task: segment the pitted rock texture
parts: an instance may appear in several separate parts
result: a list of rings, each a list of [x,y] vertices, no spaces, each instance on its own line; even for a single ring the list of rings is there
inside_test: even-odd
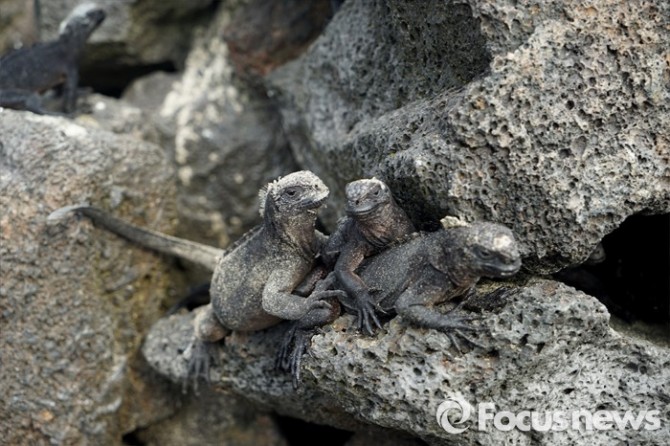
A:
[[[221,369],[211,372],[220,388],[229,390],[288,415],[354,430],[367,423],[417,436],[433,445],[464,444],[492,445],[503,444],[616,444],[618,440],[642,444],[662,445],[670,433],[669,416],[670,348],[666,346],[615,332],[608,325],[609,315],[603,306],[592,298],[556,282],[536,280],[521,288],[495,293],[491,300],[502,300],[483,313],[480,324],[486,329],[473,336],[481,346],[457,352],[442,332],[407,327],[399,318],[392,319],[377,336],[370,338],[357,335],[352,328],[353,318],[345,315],[312,339],[311,354],[304,359],[304,375],[301,387],[294,392],[288,377],[273,371],[273,357],[285,326],[252,334],[233,333],[221,347]],[[516,430],[509,432],[470,429],[459,435],[449,434],[438,425],[436,415],[437,406],[448,397],[459,394],[471,404],[494,402],[499,410],[518,412],[531,409],[537,411],[607,410],[626,411],[658,410],[662,425],[656,430],[569,430],[531,434]],[[189,313],[161,320],[150,331],[142,351],[149,363],[162,374],[176,381],[183,380],[186,362],[181,353],[191,340],[193,319]]]
[[[118,215],[159,230],[171,231],[175,207],[171,168],[159,147],[59,118],[43,117],[30,113],[0,110],[0,326],[2,369],[0,376],[0,436],[5,444],[117,444],[124,433],[168,415],[175,409],[175,401],[168,396],[166,383],[159,381],[136,353],[148,328],[161,314],[166,305],[155,291],[176,282],[168,264],[148,251],[130,248],[126,242],[73,217],[60,225],[47,225],[46,219],[50,212],[65,205],[87,201],[113,210]]]
[[[223,410],[221,401],[182,401],[181,389],[158,376],[142,358],[138,351],[148,329],[185,290],[183,280],[173,263],[91,225],[90,221],[72,216],[60,222],[47,223],[47,216],[57,208],[75,203],[88,202],[110,210],[116,215],[158,231],[174,232],[175,196],[174,171],[160,147],[79,122],[0,109],[0,331],[0,394],[0,436],[3,445],[86,444],[121,445],[123,436],[135,431],[149,444],[219,444],[234,437],[239,445],[284,445],[272,420],[236,398],[227,398]],[[169,432],[174,443],[165,441]]]
[[[638,213],[668,213],[670,206],[670,60],[667,49],[670,45],[670,5],[666,2],[582,2],[562,0],[547,4],[530,1],[489,1],[428,2],[419,7],[410,1],[346,1],[326,30],[305,55],[271,74],[268,80],[281,108],[285,132],[299,162],[327,180],[339,208],[344,203],[341,191],[347,181],[374,175],[387,182],[415,222],[423,225],[449,214],[472,220],[499,221],[511,227],[521,241],[525,267],[534,272],[549,272],[585,260],[600,240],[628,216]]]
[[[167,129],[172,131],[173,147],[172,156],[177,167],[179,186],[179,209],[182,226],[180,233],[189,238],[221,246],[238,237],[261,220],[258,213],[258,191],[270,181],[297,169],[282,133],[278,115],[265,93],[236,74],[226,45],[220,37],[231,21],[231,12],[223,8],[204,35],[197,40],[188,58],[182,79],[167,97],[160,111],[160,119],[168,123]]]

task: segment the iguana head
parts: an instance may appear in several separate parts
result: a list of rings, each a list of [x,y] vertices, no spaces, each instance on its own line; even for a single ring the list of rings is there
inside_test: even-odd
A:
[[[346,213],[351,216],[363,216],[368,215],[374,212],[382,206],[392,203],[393,199],[389,188],[385,183],[375,178],[370,179],[362,179],[348,183],[345,188],[345,193],[347,201],[346,206]]]
[[[105,12],[101,7],[94,3],[83,3],[73,9],[66,19],[61,22],[59,30],[60,35],[70,38],[75,38],[79,40],[85,41],[98,26],[102,23],[106,16]]]
[[[451,238],[456,246],[446,246],[445,249],[456,249],[457,255],[451,260],[465,267],[467,274],[471,276],[481,276],[493,278],[501,278],[508,277],[518,272],[521,266],[521,260],[516,241],[510,229],[500,224],[481,222],[476,222],[467,226],[454,228],[446,231],[455,231],[456,237]]]
[[[260,211],[263,218],[296,217],[308,215],[315,219],[317,210],[325,201],[329,194],[329,190],[319,177],[309,171],[298,171],[273,181],[260,191]]]

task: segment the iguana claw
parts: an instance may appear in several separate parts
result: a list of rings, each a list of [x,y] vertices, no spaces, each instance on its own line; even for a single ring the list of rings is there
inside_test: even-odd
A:
[[[208,385],[212,384],[210,373],[211,366],[220,367],[221,364],[216,343],[202,341],[195,338],[185,352],[185,355],[191,355],[188,359],[187,372],[183,382],[182,391],[186,393],[189,383],[192,384],[195,395],[199,393],[199,382],[203,377]]]
[[[275,369],[281,371],[290,373],[292,378],[292,384],[294,389],[298,389],[301,379],[301,364],[303,355],[308,352],[310,342],[311,338],[314,333],[314,329],[302,329],[293,324],[286,333],[282,342],[277,356],[275,362]]]

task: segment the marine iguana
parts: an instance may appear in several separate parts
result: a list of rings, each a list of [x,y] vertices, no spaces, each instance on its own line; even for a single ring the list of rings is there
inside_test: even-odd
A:
[[[347,216],[341,219],[336,230],[330,237],[323,254],[326,263],[334,264],[335,275],[340,285],[349,295],[354,306],[348,309],[356,314],[360,330],[372,334],[374,325],[381,328],[367,284],[354,272],[365,258],[377,254],[415,231],[415,227],[404,211],[395,201],[387,184],[375,178],[358,180],[347,184],[345,190]]]
[[[70,113],[75,110],[78,79],[78,62],[87,40],[94,30],[101,24],[105,17],[104,10],[91,2],[77,6],[61,24],[59,38],[54,41],[37,44],[31,47],[13,51],[0,58],[0,106],[10,108],[27,110],[40,114],[53,114],[42,107],[39,94],[63,83],[63,112]]]
[[[444,314],[433,307],[461,296],[465,296],[474,291],[474,287],[481,277],[504,278],[513,275],[520,269],[521,260],[513,234],[507,227],[495,223],[476,222],[468,225],[448,227],[431,233],[423,233],[404,243],[394,246],[375,256],[365,260],[357,272],[370,289],[374,304],[384,311],[396,313],[412,325],[445,331],[457,348],[453,333],[470,340],[459,331],[473,329],[466,318],[461,318],[448,312]],[[343,303],[346,307],[352,303]]]
[[[318,177],[308,170],[290,174],[267,185],[260,193],[260,208],[263,221],[227,250],[221,249],[143,229],[115,218],[95,208],[84,206],[71,206],[57,210],[49,216],[49,220],[58,220],[65,214],[74,211],[89,217],[97,224],[142,246],[192,261],[214,271],[210,289],[211,303],[197,310],[194,326],[194,340],[190,347],[189,374],[197,388],[197,379],[202,376],[209,380],[210,361],[216,357],[214,346],[231,331],[253,331],[265,329],[284,320],[302,320],[305,325],[326,323],[335,319],[341,312],[336,300],[345,293],[337,290],[317,290],[308,297],[302,297],[292,293],[312,270],[325,238],[315,231],[316,212],[329,195],[328,189]]]

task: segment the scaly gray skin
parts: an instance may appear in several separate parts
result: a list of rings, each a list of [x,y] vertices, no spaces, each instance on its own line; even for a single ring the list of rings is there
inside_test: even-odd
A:
[[[54,114],[42,108],[39,94],[63,83],[63,111],[70,114],[75,110],[78,79],[78,64],[80,56],[88,38],[105,18],[105,12],[95,4],[82,4],[75,8],[61,24],[60,35],[56,41],[37,44],[31,47],[14,51],[0,58],[0,106],[14,109],[27,110],[40,114]]]
[[[382,328],[376,313],[376,307],[367,284],[357,275],[356,270],[363,260],[382,251],[415,231],[414,227],[404,211],[397,205],[387,185],[376,178],[359,180],[346,184],[345,193],[347,199],[346,210],[347,216],[339,221],[337,229],[330,237],[322,253],[323,259],[327,269],[332,268],[341,288],[348,293],[349,299],[340,299],[357,317],[359,328],[373,335],[373,325]],[[315,328],[327,324],[331,315],[314,313],[311,318],[306,318],[295,323],[289,328],[277,358],[277,367],[292,374],[294,387],[299,386],[301,358],[306,353]],[[332,281],[323,281],[317,286],[317,290],[327,289]]]
[[[96,223],[142,246],[190,260],[212,269],[213,275],[210,291],[211,303],[197,310],[194,328],[194,341],[190,350],[189,374],[195,381],[202,376],[209,380],[210,360],[216,358],[215,343],[232,331],[253,331],[265,329],[284,320],[305,321],[304,325],[328,323],[340,315],[336,299],[345,293],[335,290],[314,292],[307,298],[292,293],[313,269],[324,239],[314,228],[317,210],[327,198],[329,191],[318,177],[309,171],[299,171],[274,181],[261,191],[261,213],[264,221],[227,250],[223,250],[154,232],[126,223],[94,208],[83,206],[70,206],[54,212],[48,219],[55,220],[70,212],[76,211],[89,217]]]
[[[412,325],[440,330],[449,334],[454,344],[459,347],[452,335],[457,334],[468,340],[459,330],[473,330],[472,326],[466,323],[468,319],[455,316],[450,312],[443,314],[433,307],[471,293],[481,277],[504,278],[513,275],[520,269],[521,263],[516,241],[511,231],[504,226],[492,223],[477,222],[469,225],[448,228],[418,236],[405,243],[392,247],[377,255],[366,260],[359,269],[359,275],[370,288],[374,303],[384,311],[396,313]],[[343,302],[345,306],[351,305]]]
[[[346,210],[347,216],[339,222],[338,227],[331,236],[323,254],[327,263],[334,263],[334,272],[341,288],[348,293],[353,306],[348,309],[356,314],[360,330],[372,335],[374,326],[381,328],[370,293],[369,287],[355,271],[365,258],[377,254],[415,231],[415,227],[402,209],[397,205],[387,185],[377,178],[357,180],[346,185],[345,194],[347,199]]]

